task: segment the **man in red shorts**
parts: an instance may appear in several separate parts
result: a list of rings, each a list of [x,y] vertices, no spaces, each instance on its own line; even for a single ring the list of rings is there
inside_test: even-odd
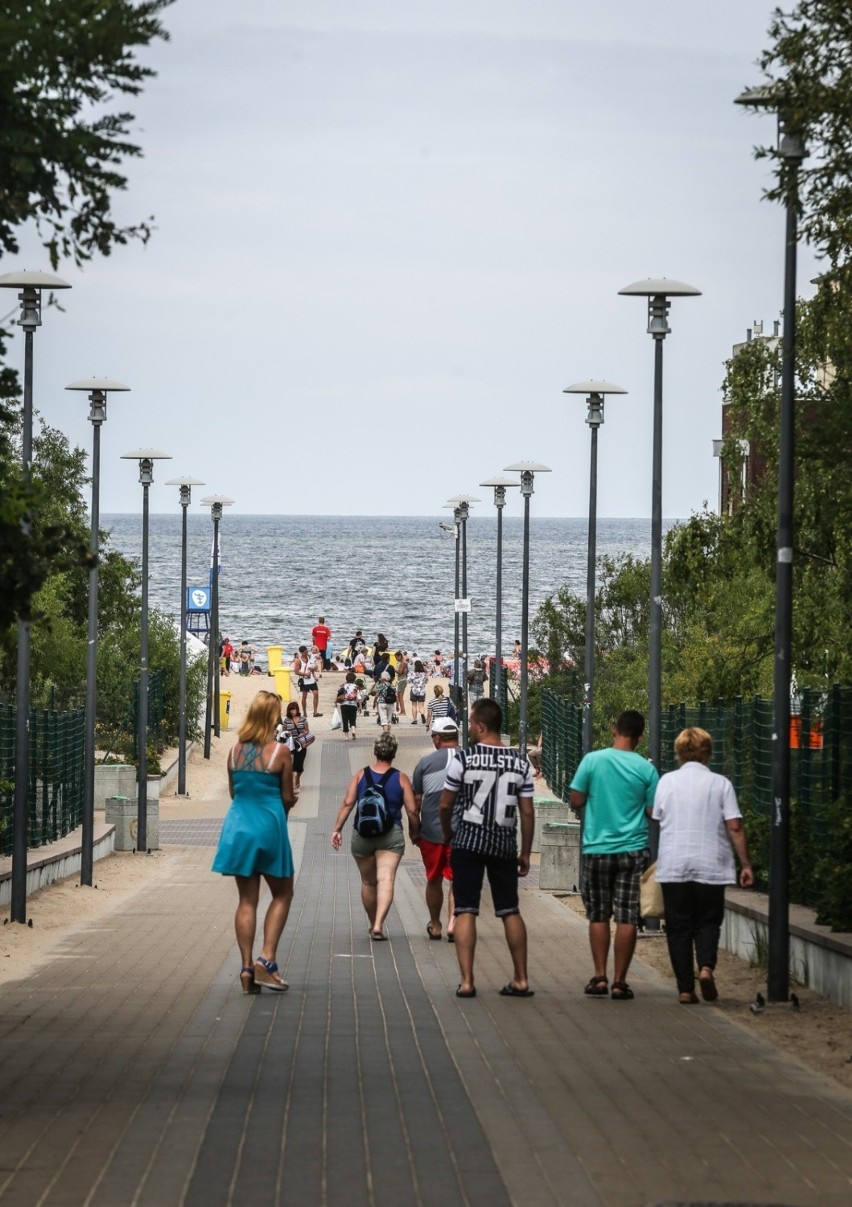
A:
[[[449,864],[450,844],[444,841],[439,814],[439,805],[448,767],[458,747],[459,732],[456,721],[448,717],[437,717],[433,723],[430,734],[434,748],[433,752],[421,758],[414,771],[412,780],[416,803],[420,814],[420,838],[418,843],[425,867],[427,880],[425,898],[430,917],[426,930],[430,939],[437,941],[442,938],[443,880],[448,881],[448,915],[447,940],[454,943],[453,929],[455,920],[453,914],[452,874]]]

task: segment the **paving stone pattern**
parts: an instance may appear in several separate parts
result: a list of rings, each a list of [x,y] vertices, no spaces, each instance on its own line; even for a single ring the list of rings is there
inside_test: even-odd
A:
[[[497,992],[511,972],[500,923],[484,912],[480,920],[475,1001],[456,1000],[458,973],[453,946],[428,942],[418,852],[406,852],[386,943],[370,943],[352,858],[329,848],[330,827],[351,771],[369,758],[369,745],[332,736],[313,750],[292,827],[300,860],[295,903],[278,956],[291,991],[242,996],[232,926],[235,895],[231,882],[208,872],[214,842],[214,822],[183,823],[182,846],[172,851],[172,874],[96,923],[67,938],[33,975],[0,991],[0,1204],[297,1205],[304,1207],[413,1204],[556,1205],[738,1202],[789,1204],[848,1204],[852,1199],[852,1096],[737,1028],[711,1007],[679,1008],[668,985],[639,963],[630,977],[638,996],[630,1004],[584,998],[580,988],[589,975],[585,928],[571,911],[530,884],[521,902],[530,931],[534,1000],[503,999]],[[400,766],[410,769],[425,748],[423,734],[402,729]]]

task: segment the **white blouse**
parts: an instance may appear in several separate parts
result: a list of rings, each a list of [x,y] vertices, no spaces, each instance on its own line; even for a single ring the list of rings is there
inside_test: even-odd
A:
[[[689,761],[676,770],[663,775],[656,790],[652,816],[661,823],[656,878],[659,883],[692,881],[708,884],[736,884],[736,865],[733,847],[725,823],[741,817],[733,785],[726,777],[713,772],[704,763]]]

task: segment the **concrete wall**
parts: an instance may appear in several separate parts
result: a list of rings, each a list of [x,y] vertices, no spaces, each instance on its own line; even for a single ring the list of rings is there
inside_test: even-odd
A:
[[[40,888],[79,871],[81,867],[81,832],[79,828],[58,842],[50,845],[49,854],[44,847],[28,851],[27,897]],[[95,861],[112,854],[114,847],[114,826],[95,822],[93,857]],[[0,905],[7,904],[11,901],[11,858],[2,860],[3,866],[0,870]]]

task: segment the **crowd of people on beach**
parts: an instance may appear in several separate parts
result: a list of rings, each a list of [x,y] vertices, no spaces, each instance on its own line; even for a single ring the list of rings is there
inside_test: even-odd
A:
[[[482,889],[487,876],[495,915],[502,920],[513,975],[499,991],[504,997],[534,997],[527,973],[527,930],[520,912],[519,881],[529,873],[534,828],[533,767],[525,752],[504,744],[502,712],[496,700],[469,692],[468,745],[460,746],[461,723],[450,696],[435,682],[429,707],[424,709],[427,681],[444,677],[444,657],[436,650],[428,673],[422,659],[391,649],[382,633],[368,650],[359,630],[346,649],[336,704],[344,736],[355,738],[357,718],[374,706],[380,730],[373,745],[373,761],[357,771],[348,784],[330,836],[333,849],[342,849],[345,823],[354,814],[349,845],[360,875],[362,902],[372,943],[384,943],[398,865],[405,851],[404,820],[410,841],[419,848],[426,874],[427,939],[454,943],[460,974],[457,997],[475,998],[474,958]],[[681,1005],[697,1004],[696,983],[705,1002],[717,1000],[715,973],[726,884],[754,884],[741,815],[731,781],[711,771],[712,735],[695,726],[682,731],[674,745],[680,768],[660,778],[653,764],[636,751],[645,730],[642,714],[628,708],[612,726],[613,745],[584,755],[570,784],[570,805],[583,817],[581,894],[587,917],[593,973],[583,991],[588,996],[628,1002],[635,996],[628,979],[640,921],[641,886],[650,868],[649,819],[659,822],[659,853],[653,870],[663,900],[669,953]],[[319,617],[321,648],[314,627],[312,648],[302,645],[293,660],[303,702],[288,702],[283,718],[278,693],[260,690],[252,702],[227,761],[232,804],[224,822],[212,870],[235,877],[239,900],[234,924],[241,957],[240,979],[244,993],[287,990],[277,966],[277,949],[292,902],[294,870],[286,817],[297,800],[307,747],[314,741],[305,708],[310,695],[316,717],[316,678],[333,666],[328,629]],[[405,713],[404,685],[408,686],[413,725],[424,724],[433,748],[418,761],[411,778],[394,766],[399,744],[391,729]],[[264,917],[260,955],[253,956],[261,878],[273,897]],[[614,957],[612,981],[607,974],[611,947]]]

